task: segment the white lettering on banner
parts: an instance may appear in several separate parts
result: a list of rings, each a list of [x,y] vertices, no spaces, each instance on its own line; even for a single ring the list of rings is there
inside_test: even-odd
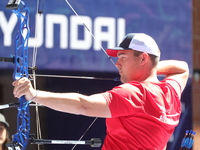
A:
[[[44,31],[43,33],[44,28],[43,30],[44,22],[44,15],[42,14],[36,14],[36,19],[37,17],[35,24],[35,28],[36,26],[35,30],[37,30],[35,37],[30,37],[29,40],[29,44],[28,42],[29,47],[36,47],[34,46],[38,47],[41,47],[43,43],[44,39],[43,41],[44,37]]]
[[[46,48],[53,48],[54,46],[54,24],[59,24],[60,26],[60,48],[62,49],[66,49],[68,46],[68,37],[67,39],[68,35],[68,31],[67,33],[68,25],[68,20],[66,16],[65,15],[51,14],[47,14],[46,17],[46,41],[45,45],[46,43]]]
[[[98,17],[94,20],[94,27],[95,25],[94,31],[94,35],[95,35],[97,40],[95,41],[94,42],[94,50],[101,50],[99,45],[99,41],[100,43],[104,41],[104,42],[107,41],[107,47],[115,47],[115,38],[113,37],[116,37],[115,33],[116,29],[115,24],[116,26],[115,20],[114,18]],[[106,27],[106,31],[102,31],[103,26],[105,29]]]
[[[80,19],[77,19],[77,16],[72,15],[70,19],[70,30],[71,28],[70,32],[74,34],[70,34],[70,47],[71,49],[88,50],[90,47],[91,49],[92,43],[92,37],[83,25],[83,21],[84,23],[88,28],[89,29],[93,28],[92,27],[92,21],[90,17],[86,16],[80,16]],[[79,27],[82,26],[83,28],[83,39],[79,39],[78,36],[79,38]]]
[[[6,17],[3,11],[0,11],[0,27],[2,31],[4,36],[0,39],[3,39],[3,42],[4,46],[11,46],[12,44],[12,34],[15,27],[17,23],[17,16],[16,18],[15,14],[12,13],[9,20],[7,21]]]
[[[68,21],[67,15],[59,14],[46,14],[46,16],[42,15],[40,16],[36,15],[35,18],[37,18],[35,24],[37,30],[37,42],[35,37],[29,37],[29,47],[35,47],[33,46],[41,47],[43,44],[47,48],[51,49],[55,47],[54,42],[55,39],[54,34],[57,30],[55,32],[54,26],[59,24],[59,48],[62,49],[67,49],[67,48],[79,50],[88,50],[92,48],[96,51],[100,51],[100,46],[102,42],[106,42],[108,47],[115,47],[121,41],[125,34],[125,18],[119,18],[117,19],[113,17],[97,17],[93,19],[88,16],[80,16],[79,20],[75,15],[71,15]],[[8,47],[12,45],[12,39],[13,41],[12,35],[17,24],[17,17],[12,13],[9,19],[7,19],[3,11],[0,11],[0,28],[3,34],[3,44]],[[90,32],[94,34],[96,40],[94,40],[90,34],[84,26],[83,23],[86,25]],[[82,33],[83,35],[79,34]]]
[[[125,19],[121,18],[120,17],[117,21],[118,25],[117,28],[118,26],[117,30],[118,32],[117,41],[117,45],[119,45],[123,38],[125,34]]]

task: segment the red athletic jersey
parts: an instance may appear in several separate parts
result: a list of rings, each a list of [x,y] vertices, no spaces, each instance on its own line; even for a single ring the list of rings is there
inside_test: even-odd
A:
[[[101,94],[106,98],[112,117],[106,119],[107,134],[105,138],[104,143],[102,150],[162,150],[166,145],[176,126],[178,125],[181,112],[181,105],[180,101],[181,89],[179,84],[174,80],[170,79],[166,79],[157,83],[149,82],[135,82],[135,81],[123,84],[114,88],[113,89]]]

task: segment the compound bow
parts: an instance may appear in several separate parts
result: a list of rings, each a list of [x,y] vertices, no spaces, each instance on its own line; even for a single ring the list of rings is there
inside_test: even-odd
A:
[[[16,36],[15,49],[15,53],[14,58],[13,56],[15,66],[14,68],[13,79],[16,80],[23,77],[28,77],[28,39],[30,34],[29,25],[29,8],[25,5],[24,1],[9,1],[8,5],[6,6],[8,9],[12,9],[12,12],[15,13],[18,19],[19,28],[17,33]],[[17,132],[12,138],[12,142],[7,144],[9,150],[14,150],[12,149],[20,150],[18,149],[24,150],[27,146],[29,140],[30,126],[30,121],[29,104],[30,102],[26,100],[24,96],[21,96],[18,101],[18,105],[17,110],[18,108],[17,121]],[[18,7],[18,6],[21,2],[22,7]]]

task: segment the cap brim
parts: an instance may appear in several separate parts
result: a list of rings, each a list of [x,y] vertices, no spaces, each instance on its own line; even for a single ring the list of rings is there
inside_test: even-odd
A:
[[[114,48],[112,48],[106,49],[106,53],[110,56],[113,57],[117,57],[117,54],[119,50],[127,50],[131,48],[116,47]]]
[[[9,127],[9,124],[6,122],[0,121],[0,123],[2,123],[7,127]]]

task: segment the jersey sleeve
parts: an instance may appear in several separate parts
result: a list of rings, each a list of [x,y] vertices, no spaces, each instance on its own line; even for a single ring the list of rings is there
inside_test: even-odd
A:
[[[141,111],[142,111],[144,103],[143,98],[144,90],[141,84],[134,83],[138,85],[134,86],[129,84],[123,84],[117,87],[113,88],[113,89],[102,94],[105,98],[108,104],[112,117],[115,117],[132,115]]]
[[[166,81],[169,85],[170,83],[170,86],[174,89],[177,94],[178,94],[179,98],[181,98],[181,95],[182,91],[181,93],[182,90],[180,85],[176,80],[172,79],[165,79],[165,83]]]

